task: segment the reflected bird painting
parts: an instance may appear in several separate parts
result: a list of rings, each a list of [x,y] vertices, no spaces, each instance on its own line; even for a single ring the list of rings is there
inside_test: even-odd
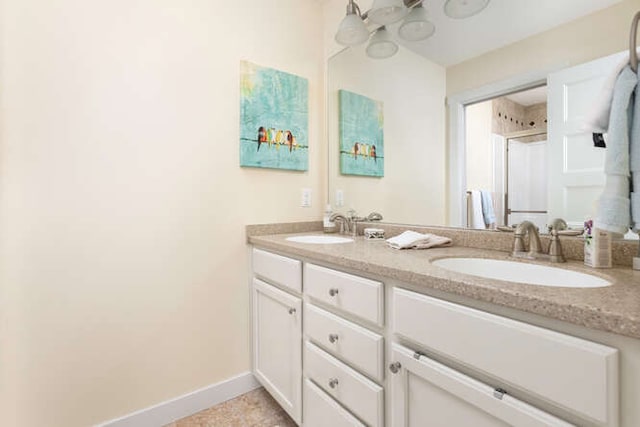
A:
[[[285,72],[259,66],[243,60],[241,64],[240,97],[240,165],[246,167],[270,168],[303,171],[308,170],[308,80]]]
[[[344,90],[338,91],[339,101],[340,149],[340,172],[345,175],[357,175],[379,177],[384,177],[383,103],[355,93]]]

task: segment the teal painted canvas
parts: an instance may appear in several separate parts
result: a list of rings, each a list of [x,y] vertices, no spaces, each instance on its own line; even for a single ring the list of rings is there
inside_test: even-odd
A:
[[[383,128],[383,103],[355,93],[344,90],[339,90],[340,162],[341,174],[380,177],[384,176],[384,151]]]
[[[308,84],[306,79],[284,72],[259,66],[246,61],[241,61],[240,102],[240,165],[248,167],[271,168],[303,171],[308,170]]]

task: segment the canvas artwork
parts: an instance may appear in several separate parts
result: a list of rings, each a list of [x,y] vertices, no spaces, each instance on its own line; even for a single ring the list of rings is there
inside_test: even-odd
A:
[[[308,83],[306,79],[284,72],[259,66],[246,61],[241,61],[240,104],[240,166],[270,168],[304,171],[308,169]]]
[[[340,137],[340,170],[342,174],[380,177],[384,176],[384,152],[383,129],[383,103],[355,93],[344,90],[339,90],[339,115]]]

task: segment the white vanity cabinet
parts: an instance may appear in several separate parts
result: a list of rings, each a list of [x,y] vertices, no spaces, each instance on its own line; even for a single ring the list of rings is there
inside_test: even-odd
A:
[[[253,248],[253,355],[255,376],[300,426],[313,427],[368,426],[372,427],[453,426],[492,427],[496,426],[551,427],[583,426],[594,427],[636,426],[620,419],[620,352],[615,348],[440,299],[404,288],[405,284],[382,282]]]
[[[302,321],[302,302],[301,297],[282,290],[278,286],[288,289],[300,289],[301,277],[301,262],[296,260],[254,249],[253,254],[252,300],[253,356],[253,371],[258,380],[297,423],[301,424],[302,402],[302,355],[301,351]]]

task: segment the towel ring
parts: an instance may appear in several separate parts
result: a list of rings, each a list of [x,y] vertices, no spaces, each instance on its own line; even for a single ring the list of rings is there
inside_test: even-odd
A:
[[[634,72],[638,72],[638,57],[636,49],[636,44],[638,24],[640,20],[640,11],[635,14],[635,15],[632,21],[630,35],[630,49],[629,53],[630,63],[631,68]]]

